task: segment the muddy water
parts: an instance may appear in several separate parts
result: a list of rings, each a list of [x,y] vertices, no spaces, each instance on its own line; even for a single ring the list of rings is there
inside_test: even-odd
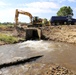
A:
[[[18,60],[31,57],[32,56],[41,55],[45,55],[41,58],[40,58],[34,62],[42,63],[40,62],[44,63],[48,63],[52,62],[53,63],[57,63],[67,67],[68,68],[72,70],[76,71],[76,45],[64,43],[57,42],[47,41],[39,40],[41,41],[25,41],[27,42],[20,43],[13,45],[8,45],[0,46],[0,64],[9,62],[13,61],[11,62]],[[23,73],[22,69],[23,71],[24,66],[20,65],[21,66],[16,65],[18,66],[7,67],[9,68],[3,68],[0,72],[0,73],[4,73],[1,75],[13,75],[14,73],[18,73],[22,71]],[[27,68],[24,69],[27,70]],[[11,72],[10,70],[11,68]]]

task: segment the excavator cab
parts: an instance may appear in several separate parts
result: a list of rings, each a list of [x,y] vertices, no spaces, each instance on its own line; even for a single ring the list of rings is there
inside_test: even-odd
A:
[[[33,24],[36,24],[39,20],[37,16],[33,17]]]
[[[36,16],[34,17],[33,18],[33,23],[32,21],[33,25],[35,25],[37,27],[41,27],[42,25],[42,19],[37,16]]]

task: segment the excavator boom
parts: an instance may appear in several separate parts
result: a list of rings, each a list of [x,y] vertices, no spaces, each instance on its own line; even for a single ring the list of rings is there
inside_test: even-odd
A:
[[[19,14],[21,14],[29,16],[30,18],[31,23],[32,23],[32,19],[33,17],[29,12],[21,11],[23,10],[19,11],[17,10],[19,9],[16,9],[15,16],[15,24],[18,25],[18,18]]]

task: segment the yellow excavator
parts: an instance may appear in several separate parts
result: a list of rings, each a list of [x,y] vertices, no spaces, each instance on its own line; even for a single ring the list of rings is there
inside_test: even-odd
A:
[[[18,24],[19,26],[18,18],[20,13],[21,14],[29,16],[30,20],[31,26],[37,26],[35,27],[42,26],[42,19],[37,17],[38,16],[33,17],[31,14],[31,13],[20,10],[20,12],[17,8],[15,14],[15,28]]]
[[[26,30],[26,27],[41,27],[45,25],[45,20],[42,19],[37,17],[37,16],[34,17],[31,15],[31,13],[20,10],[18,10],[17,8],[15,13],[15,26],[14,27],[15,27],[15,32],[17,34],[17,36],[20,36],[25,38],[25,30]],[[26,16],[29,16],[30,19],[30,23],[28,24],[27,23],[20,23],[20,22],[18,22],[18,17],[19,17],[19,14],[26,15]],[[43,23],[44,22],[44,23]],[[43,25],[44,24],[44,25]]]

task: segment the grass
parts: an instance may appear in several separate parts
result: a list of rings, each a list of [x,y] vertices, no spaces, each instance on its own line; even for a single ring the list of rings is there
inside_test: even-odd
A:
[[[6,43],[12,44],[19,41],[19,39],[15,37],[6,35],[7,34],[0,33],[0,41],[2,41]]]
[[[20,41],[24,41],[24,39],[19,37],[13,37],[15,36],[11,35],[10,31],[12,31],[9,29],[12,29],[13,31],[14,25],[1,25],[0,23],[0,30],[1,28],[0,37],[0,42],[3,42],[5,44],[12,44],[16,43]],[[7,33],[8,30],[9,33]],[[2,32],[3,30],[4,32]],[[5,31],[6,31],[7,32],[5,32]]]
[[[14,27],[14,25],[9,25],[11,24],[6,25],[0,24],[0,27]]]

